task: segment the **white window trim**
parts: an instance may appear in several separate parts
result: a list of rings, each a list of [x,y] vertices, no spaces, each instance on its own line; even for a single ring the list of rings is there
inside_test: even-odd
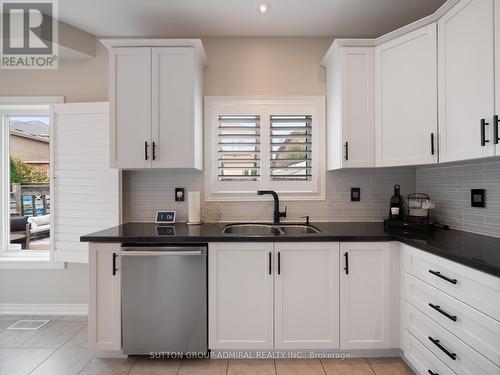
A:
[[[325,116],[325,96],[205,96],[204,132],[205,136],[205,201],[258,201],[263,199],[256,195],[256,190],[263,189],[276,190],[283,201],[298,201],[325,200],[325,146],[326,135]],[[313,163],[312,172],[313,176],[312,180],[307,182],[293,181],[284,182],[272,181],[265,183],[261,177],[260,181],[237,182],[231,183],[218,181],[217,158],[217,128],[219,115],[260,115],[261,143],[261,163],[267,163],[269,158],[269,121],[270,115],[313,115],[313,148],[312,155]],[[274,113],[278,107],[284,108],[282,113]],[[273,110],[266,110],[265,106],[273,106]],[[295,189],[290,189],[289,184],[295,184]]]
[[[54,261],[53,257],[52,240],[51,241],[51,249],[44,251],[14,250],[5,249],[4,247],[8,242],[9,222],[5,213],[9,211],[10,206],[8,196],[9,187],[7,183],[9,176],[8,168],[2,168],[8,161],[8,144],[9,140],[8,133],[5,126],[1,126],[4,131],[0,134],[0,142],[3,150],[0,156],[1,160],[0,191],[1,195],[0,202],[0,269],[63,269],[66,264]],[[18,110],[20,115],[32,114],[37,115],[43,114],[52,117],[51,105],[55,104],[64,103],[64,96],[0,96],[0,111],[2,115],[7,112],[11,114]],[[51,161],[50,166],[50,183],[53,187],[53,164]],[[50,160],[53,161],[53,147],[50,145]],[[51,228],[54,228],[53,216],[51,214]],[[53,126],[50,126],[50,138],[52,139]]]

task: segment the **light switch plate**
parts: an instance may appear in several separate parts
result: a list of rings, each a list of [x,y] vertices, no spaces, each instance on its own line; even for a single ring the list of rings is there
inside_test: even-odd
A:
[[[360,201],[360,188],[351,188],[351,201]]]
[[[485,199],[485,189],[471,189],[471,207],[484,207],[486,206]]]

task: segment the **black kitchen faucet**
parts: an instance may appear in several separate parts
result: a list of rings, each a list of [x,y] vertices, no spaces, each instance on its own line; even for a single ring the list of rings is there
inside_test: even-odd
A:
[[[278,195],[275,191],[269,190],[258,190],[256,195],[266,195],[268,194],[273,196],[274,200],[274,218],[273,222],[276,224],[280,223],[280,218],[282,217],[286,217],[286,213],[287,213],[286,207],[285,206],[285,211],[281,212],[280,213],[279,206],[279,199]]]

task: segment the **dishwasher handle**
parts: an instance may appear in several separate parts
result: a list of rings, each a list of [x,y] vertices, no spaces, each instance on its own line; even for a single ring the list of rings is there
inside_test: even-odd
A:
[[[197,256],[202,255],[203,252],[200,250],[191,251],[187,250],[181,251],[182,250],[176,251],[127,251],[127,250],[122,252],[122,256]]]

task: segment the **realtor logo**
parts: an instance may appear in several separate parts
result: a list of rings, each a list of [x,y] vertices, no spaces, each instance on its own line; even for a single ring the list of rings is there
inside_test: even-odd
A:
[[[2,29],[0,65],[0,69],[58,69],[57,42],[57,5],[55,0],[50,0],[25,2],[3,0],[1,4],[2,14]]]

